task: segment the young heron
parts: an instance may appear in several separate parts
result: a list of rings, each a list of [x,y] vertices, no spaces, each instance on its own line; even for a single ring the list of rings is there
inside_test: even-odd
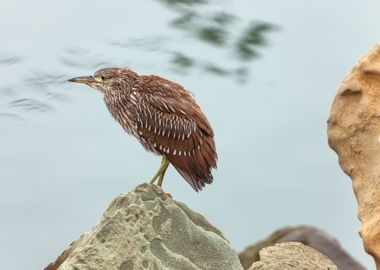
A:
[[[160,168],[150,181],[151,184],[157,181],[161,187],[166,170],[171,163],[179,173],[192,187],[195,191],[199,191],[207,184],[211,184],[213,180],[211,169],[216,168],[217,156],[213,131],[206,117],[189,93],[180,85],[160,77],[152,75],[147,76],[138,74],[127,68],[107,68],[96,71],[93,76],[78,77],[68,80],[72,82],[83,83],[102,92],[106,105],[112,116],[116,119],[126,132],[137,138],[146,150],[162,156],[162,160]]]

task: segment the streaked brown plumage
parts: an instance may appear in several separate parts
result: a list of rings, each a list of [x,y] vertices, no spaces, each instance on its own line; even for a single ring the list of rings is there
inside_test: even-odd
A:
[[[166,158],[196,191],[200,190],[207,184],[211,184],[213,180],[211,172],[212,168],[216,168],[217,155],[214,140],[213,130],[204,114],[189,93],[180,85],[160,77],[152,75],[148,76],[140,76],[128,68],[106,68],[98,71],[92,76],[73,78],[69,81],[84,83],[101,91],[104,95],[104,100],[112,116],[118,121],[125,131],[137,138],[146,150],[153,152],[164,157],[163,164]],[[159,183],[161,185],[168,163],[165,168],[161,167],[152,182],[160,175]]]

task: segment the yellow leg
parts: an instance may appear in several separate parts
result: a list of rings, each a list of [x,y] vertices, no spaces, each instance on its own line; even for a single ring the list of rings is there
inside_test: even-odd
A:
[[[163,158],[162,167],[162,172],[159,177],[158,182],[158,186],[162,187],[160,186],[162,186],[164,176],[168,167],[170,163],[169,162],[166,158]]]
[[[164,157],[163,156],[161,163],[161,165],[158,171],[157,172],[149,182],[151,184],[153,184],[158,178],[158,185],[161,186],[162,186],[163,179],[166,171],[169,165],[169,161]]]

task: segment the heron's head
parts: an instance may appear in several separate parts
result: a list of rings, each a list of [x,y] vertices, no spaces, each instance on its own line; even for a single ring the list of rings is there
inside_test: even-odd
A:
[[[104,93],[108,92],[119,91],[124,91],[128,86],[130,87],[133,82],[139,76],[134,72],[127,68],[104,68],[96,71],[94,75],[77,77],[70,79],[69,82],[83,83]]]

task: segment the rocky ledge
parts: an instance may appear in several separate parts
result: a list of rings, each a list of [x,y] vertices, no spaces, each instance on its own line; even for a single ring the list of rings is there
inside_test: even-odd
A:
[[[121,195],[113,201],[103,215],[99,223],[94,226],[91,231],[83,235],[58,257],[56,261],[47,266],[44,270],[139,270],[143,269],[152,270],[162,270],[166,269],[177,270],[243,270],[237,253],[219,230],[211,224],[201,215],[191,210],[183,203],[173,200],[169,194],[163,192],[161,188],[144,183],[126,195]],[[249,269],[283,270],[288,269],[311,269],[332,270],[337,268],[329,259],[317,251],[300,243],[287,243],[265,248],[260,251],[260,261],[253,263]]]
[[[217,270],[224,269],[235,270],[243,270],[237,254],[221,232],[211,224],[201,215],[188,208],[185,204],[173,200],[169,194],[165,193],[157,186],[143,184],[128,194],[117,197],[110,205],[103,215],[100,222],[92,228],[92,230],[73,243],[56,261],[48,266],[44,270],[67,270],[82,269],[123,270],[146,269]]]

